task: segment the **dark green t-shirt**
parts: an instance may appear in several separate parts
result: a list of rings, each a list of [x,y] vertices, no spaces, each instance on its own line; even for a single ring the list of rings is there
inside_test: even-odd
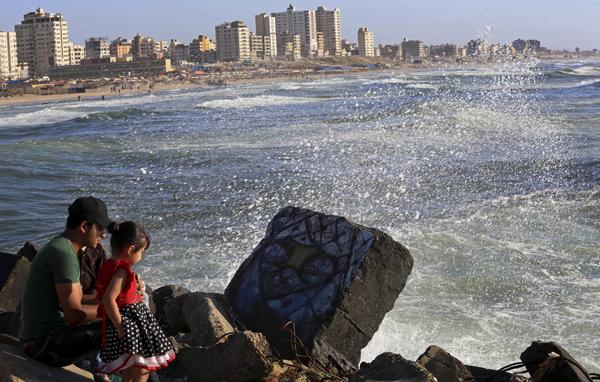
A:
[[[69,242],[64,236],[58,236],[45,245],[35,257],[30,267],[25,286],[22,300],[21,323],[19,337],[24,341],[43,336],[48,334],[52,328],[63,326],[67,325],[64,315],[59,305],[55,284],[68,284],[79,283],[80,269],[77,256]]]

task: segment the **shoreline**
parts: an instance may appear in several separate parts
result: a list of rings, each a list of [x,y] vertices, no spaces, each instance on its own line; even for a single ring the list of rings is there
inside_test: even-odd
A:
[[[482,67],[502,64],[502,62],[494,62],[486,63],[478,62],[450,63],[441,61],[433,62],[428,65],[418,65],[402,62],[380,68],[375,68],[360,70],[344,70],[328,72],[310,72],[286,73],[271,72],[266,74],[258,72],[230,71],[218,73],[210,73],[201,78],[185,79],[176,79],[166,82],[155,79],[147,79],[146,85],[137,84],[135,88],[124,88],[112,91],[109,85],[90,89],[83,93],[53,94],[44,95],[34,94],[25,94],[8,98],[0,98],[0,107],[9,107],[15,105],[41,105],[58,102],[100,101],[159,93],[176,89],[189,90],[243,84],[272,83],[280,81],[292,81],[313,80],[326,77],[378,72],[409,72],[423,70],[469,67],[473,66]],[[556,57],[539,57],[539,62],[547,62],[562,61]],[[561,59],[570,61],[575,59]],[[224,81],[223,85],[218,83]]]

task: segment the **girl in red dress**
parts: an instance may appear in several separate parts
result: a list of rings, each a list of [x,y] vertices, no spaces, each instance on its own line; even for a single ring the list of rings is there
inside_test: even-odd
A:
[[[166,367],[175,357],[173,346],[160,328],[156,320],[143,302],[143,297],[137,293],[136,276],[130,268],[141,260],[143,252],[150,246],[150,236],[135,222],[128,221],[121,223],[113,223],[107,228],[111,236],[112,257],[103,264],[96,281],[97,297],[101,302],[97,314],[103,319],[103,335],[98,372],[109,374],[122,372],[123,381],[134,382],[145,382],[148,378],[148,370],[156,370]]]

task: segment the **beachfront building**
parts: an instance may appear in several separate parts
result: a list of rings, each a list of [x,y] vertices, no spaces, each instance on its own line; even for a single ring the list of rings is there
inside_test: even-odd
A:
[[[323,33],[324,43],[324,55],[333,56],[338,56],[343,55],[341,43],[342,39],[341,28],[341,19],[340,10],[337,8],[331,11],[322,6],[317,8],[315,16],[316,18],[316,25],[317,33],[319,32]]]
[[[84,46],[78,45],[71,42],[69,44],[69,56],[70,58],[69,65],[76,65],[80,64],[83,59],[85,59],[85,50]]]
[[[222,62],[229,61],[234,61],[232,62],[247,60],[251,60],[250,41],[250,33],[248,28],[243,21],[235,21],[231,22],[226,22],[215,27],[216,41],[216,50],[217,60]]]
[[[430,46],[430,50],[429,55],[433,57],[440,57],[453,58],[458,56],[458,47],[454,44],[442,44],[440,45],[434,45]]]
[[[266,36],[250,33],[250,40],[251,60],[270,60],[274,57],[271,51],[272,44],[271,46],[270,36]]]
[[[131,41],[125,38],[120,37],[110,42],[109,51],[110,56],[114,57],[118,59],[124,59],[132,55],[132,45]]]
[[[148,59],[132,61],[116,61],[116,57],[109,57],[107,58],[97,59],[84,62],[79,65],[75,65],[52,67],[49,70],[49,76],[51,80],[60,81],[82,79],[113,78],[124,76],[125,77],[135,76],[144,77],[151,77],[173,71],[170,59],[160,59],[156,60]]]
[[[362,27],[358,29],[358,48],[360,56],[373,57],[375,56],[374,36],[373,32],[369,31],[367,27]]]
[[[17,54],[17,47],[16,32],[0,32],[0,79],[6,79],[10,80],[19,78],[19,70]]]
[[[256,30],[256,36],[263,36],[267,37],[270,45],[268,49],[270,53],[269,58],[275,58],[277,55],[277,38],[276,23],[275,18],[270,15],[266,13],[263,13],[255,16]]]
[[[190,57],[190,51],[189,46],[182,43],[177,40],[171,40],[168,50],[168,56],[171,60],[174,65],[178,65],[185,61],[189,61]]]
[[[380,56],[392,59],[402,59],[402,52],[401,45],[397,44],[384,45],[380,44],[379,47],[380,52]]]
[[[317,32],[317,54],[316,52],[317,57],[322,57],[326,55],[325,42],[325,36],[323,32]]]
[[[520,39],[516,39],[518,40],[513,41],[512,46],[517,52],[537,52],[541,50],[541,42],[538,40],[532,39],[526,40]]]
[[[138,33],[133,39],[132,42],[131,52],[134,59],[151,59],[162,58],[162,43],[158,46],[153,38],[143,36]]]
[[[486,57],[490,54],[488,42],[484,39],[475,39],[477,40],[472,40],[467,43],[467,53],[469,56]]]
[[[425,47],[422,41],[418,40],[408,40],[404,39],[402,42],[402,55],[403,59],[407,61],[412,60],[418,59],[426,57],[426,52]]]
[[[35,77],[48,76],[49,68],[53,66],[70,65],[70,55],[68,35],[68,24],[60,13],[55,14],[46,12],[41,7],[35,10],[37,11],[25,14],[20,24],[15,25],[15,29],[17,40],[17,47],[18,61],[24,63],[28,63],[30,74]]]
[[[197,39],[193,39],[191,43],[189,48],[190,52],[190,60],[201,63],[211,63],[216,61],[216,49],[215,42],[208,37],[203,35],[199,35]]]
[[[108,57],[110,56],[110,45],[107,37],[92,37],[85,40],[85,57],[89,59],[98,59]]]
[[[285,12],[272,13],[271,16],[275,18],[276,29],[277,33],[277,40],[282,39],[283,43],[279,43],[277,50],[280,56],[285,55],[285,45],[288,44],[290,35],[300,35],[302,46],[301,53],[303,57],[311,57],[316,55],[317,49],[317,40],[316,13],[314,10],[296,11],[293,5],[290,5]],[[284,49],[282,54],[279,49],[281,45]]]

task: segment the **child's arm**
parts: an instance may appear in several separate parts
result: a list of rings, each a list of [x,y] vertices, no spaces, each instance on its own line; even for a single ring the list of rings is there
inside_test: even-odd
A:
[[[124,336],[122,324],[122,319],[116,301],[119,294],[122,290],[126,282],[127,274],[124,269],[119,269],[114,275],[104,294],[103,299],[104,308],[106,312],[116,329],[120,339]]]

